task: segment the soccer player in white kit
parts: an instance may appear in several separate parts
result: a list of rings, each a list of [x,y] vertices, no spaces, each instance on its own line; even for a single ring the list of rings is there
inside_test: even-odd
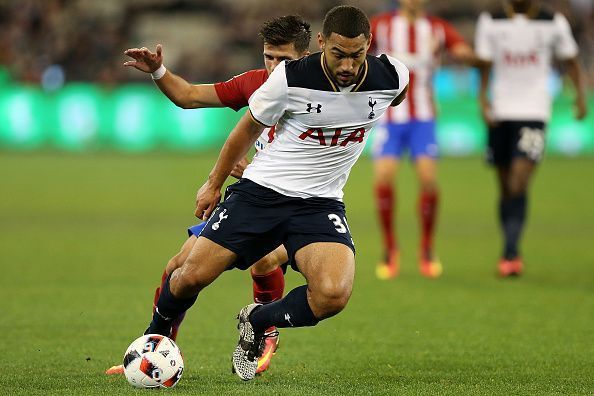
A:
[[[258,359],[265,342],[265,329],[274,326],[278,328],[311,326],[340,312],[346,305],[351,295],[355,265],[354,246],[347,223],[342,190],[352,167],[362,152],[369,133],[389,106],[395,106],[403,101],[408,83],[408,70],[402,63],[386,55],[376,57],[367,55],[371,37],[369,21],[359,8],[340,5],[329,11],[324,20],[323,31],[317,35],[322,52],[278,65],[265,83],[250,98],[250,112],[242,118],[227,140],[207,182],[198,190],[196,215],[209,220],[187,260],[166,281],[147,332],[167,335],[175,317],[193,305],[199,293],[231,265],[241,269],[281,244],[285,246],[292,264],[304,275],[307,284],[294,289],[280,300],[266,305],[250,304],[238,314],[240,337],[232,357],[233,369],[244,380],[254,379]],[[222,185],[235,165],[245,154],[266,126],[276,125],[276,138],[265,150],[258,152],[239,182],[229,187],[225,201],[219,204]]]
[[[224,82],[194,85],[164,68],[163,63],[162,46],[158,45],[154,53],[145,48],[134,48],[126,50],[125,54],[133,59],[123,64],[147,73],[151,73],[156,85],[174,103],[181,108],[190,109],[213,107],[228,107],[237,111],[248,105],[249,98],[266,80],[277,65],[284,60],[293,60],[307,55],[311,37],[310,25],[299,16],[289,15],[275,18],[264,23],[261,27],[259,34],[263,42],[263,54],[265,68],[247,71]],[[273,302],[281,298],[284,292],[284,272],[288,258],[286,250],[282,245],[256,262],[251,268],[254,301],[263,304]],[[171,272],[183,265],[206,222],[188,228],[188,239],[184,241],[179,253],[170,259],[162,275],[160,285],[155,292],[153,308],[158,300],[164,283]],[[279,335],[266,338],[266,346],[263,354],[258,363],[257,373],[265,371],[269,366],[278,344]],[[256,150],[263,150],[274,138],[274,128],[266,129],[255,143]],[[171,331],[167,336],[175,341],[184,316],[180,314],[172,324]],[[237,164],[231,175],[239,179],[249,162],[246,158]],[[123,374],[124,368],[122,364],[107,369],[106,374]],[[266,331],[272,334],[279,334],[274,327]]]
[[[494,14],[483,13],[479,18],[476,34],[476,50],[478,57],[488,63],[481,71],[481,81],[480,98],[482,114],[489,127],[487,160],[496,167],[500,192],[499,217],[504,236],[504,247],[498,266],[498,274],[503,277],[520,275],[524,268],[519,249],[519,243],[527,212],[527,195],[529,183],[535,167],[542,158],[545,147],[546,126],[551,114],[551,96],[548,88],[553,58],[563,61],[577,93],[575,104],[577,120],[584,118],[587,112],[582,74],[577,58],[578,48],[566,19],[561,13],[551,13],[541,9],[537,0],[506,0],[502,12]],[[488,98],[489,81],[491,94]]]

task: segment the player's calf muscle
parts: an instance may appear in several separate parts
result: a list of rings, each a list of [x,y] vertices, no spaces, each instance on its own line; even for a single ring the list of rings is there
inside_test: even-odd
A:
[[[171,278],[170,287],[174,296],[180,298],[187,298],[197,294],[211,283],[235,260],[236,256],[234,253],[205,238],[199,238],[194,245],[188,257],[181,268],[175,270]]]
[[[170,259],[166,267],[166,273],[171,274],[175,269],[180,268],[188,257],[197,239],[195,236],[191,236],[183,243],[182,247],[178,253]]]

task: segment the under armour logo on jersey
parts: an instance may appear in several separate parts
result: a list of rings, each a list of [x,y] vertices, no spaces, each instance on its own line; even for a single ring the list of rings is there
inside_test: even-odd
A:
[[[227,210],[225,208],[219,215],[219,220],[216,222],[212,224],[212,229],[216,231],[217,230],[219,229],[220,225],[220,224],[223,220],[228,218],[227,214],[226,216],[225,214]]]
[[[306,111],[309,113],[311,113],[311,111],[315,109],[316,111],[316,113],[321,113],[322,104],[317,104],[316,107],[312,107],[312,104],[308,102]]]
[[[284,315],[284,319],[289,323],[291,327],[295,327],[294,326],[290,319],[291,319],[290,315],[291,314],[287,313]]]
[[[369,119],[371,119],[375,118],[374,107],[377,103],[377,101],[372,101],[374,100],[370,97],[369,96],[369,100],[368,104],[371,108],[371,110],[368,116]]]

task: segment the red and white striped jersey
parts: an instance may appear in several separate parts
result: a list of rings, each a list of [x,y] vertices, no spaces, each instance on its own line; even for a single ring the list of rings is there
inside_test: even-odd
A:
[[[451,24],[439,18],[428,16],[422,17],[411,22],[399,11],[377,15],[371,19],[372,43],[372,52],[379,53],[385,53],[398,59],[406,65],[410,72],[409,90],[405,101],[397,107],[393,107],[388,110],[386,122],[403,123],[412,120],[426,121],[435,119],[435,107],[432,82],[433,72],[438,65],[442,51],[450,49],[464,40]]]

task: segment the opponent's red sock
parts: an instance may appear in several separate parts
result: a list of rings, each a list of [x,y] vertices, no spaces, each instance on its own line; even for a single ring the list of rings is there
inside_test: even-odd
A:
[[[278,300],[282,298],[284,291],[284,275],[282,269],[279,267],[274,270],[264,275],[257,275],[251,272],[251,274],[253,281],[253,290],[254,302],[262,304],[270,303]]]
[[[166,270],[164,270],[161,281],[160,285],[157,289],[156,287],[154,298],[153,307],[152,313],[154,313],[154,310],[157,304],[161,291],[166,280],[168,276]]]
[[[393,217],[395,202],[395,193],[391,185],[377,184],[375,187],[375,196],[380,226],[382,233],[385,253],[388,255],[395,250],[397,245],[396,240],[396,235],[393,228]]]
[[[423,258],[430,260],[433,247],[433,239],[438,207],[439,196],[437,190],[433,191],[422,191],[419,198],[419,216],[421,228],[421,252],[424,256]]]

